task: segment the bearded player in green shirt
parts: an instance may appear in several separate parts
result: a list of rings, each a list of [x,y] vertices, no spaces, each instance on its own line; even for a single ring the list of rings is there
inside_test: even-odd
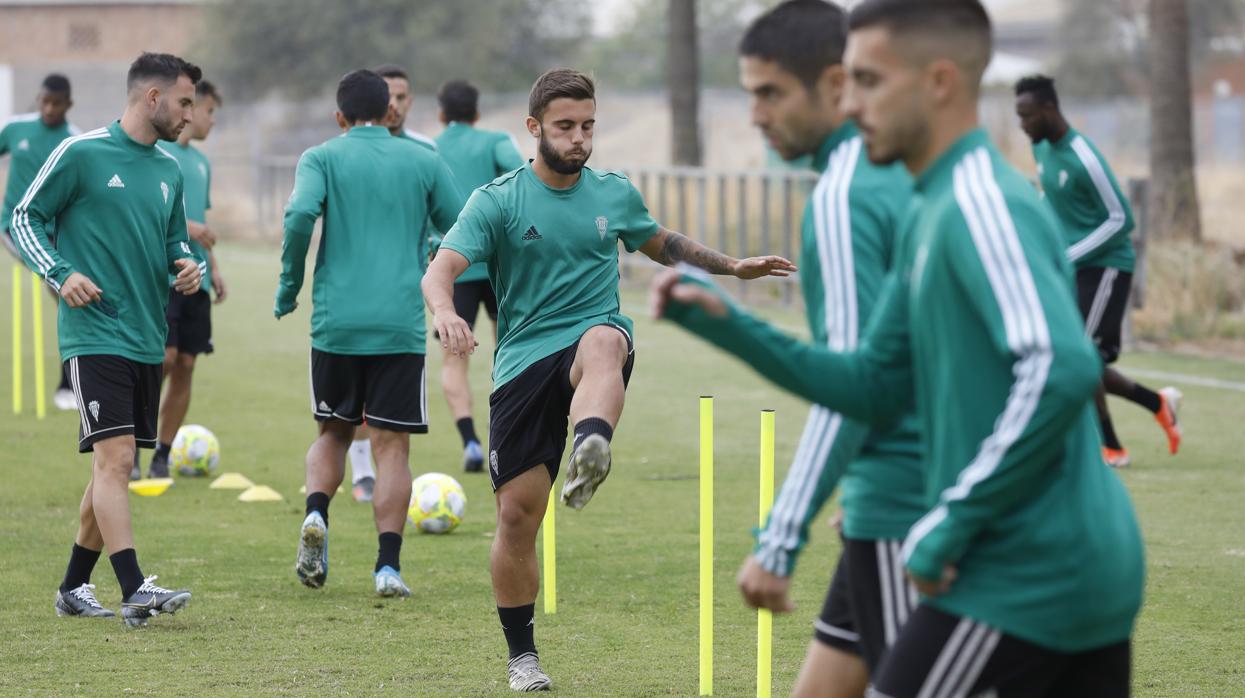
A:
[[[789,471],[753,551],[739,573],[738,584],[748,605],[780,612],[793,610],[788,594],[798,555],[808,538],[811,523],[837,487],[841,490],[843,549],[793,692],[793,696],[864,696],[870,668],[875,670],[917,600],[903,578],[899,548],[909,528],[926,512],[917,418],[910,412],[892,428],[875,429],[818,405],[812,407]],[[817,344],[841,350],[854,349],[873,312],[897,248],[898,230],[912,194],[912,178],[900,165],[874,166],[865,155],[859,130],[839,108],[847,76],[841,63],[846,37],[844,10],[823,0],[788,0],[755,20],[740,43],[740,81],[752,96],[751,116],[774,150],[788,160],[811,154],[814,167],[822,176],[806,207],[802,229],[800,280],[810,333]]]
[[[462,191],[468,193],[525,164],[513,137],[505,133],[475,128],[479,118],[477,89],[464,80],[446,82],[437,92],[441,121],[447,128],[436,137],[438,152],[452,171]],[[472,397],[468,380],[468,355],[444,350],[443,355],[441,381],[444,394],[463,443],[463,465],[466,472],[483,471],[484,455],[472,417]],[[498,308],[486,265],[477,261],[457,278],[454,285],[454,303],[456,312],[473,331],[481,304],[496,328]]]
[[[1092,338],[1104,363],[1103,384],[1095,396],[1102,436],[1104,460],[1113,467],[1126,467],[1131,458],[1116,434],[1106,400],[1106,393],[1122,397],[1149,410],[1166,434],[1170,453],[1176,454],[1183,436],[1176,417],[1181,395],[1173,386],[1154,391],[1132,380],[1110,366],[1120,355],[1122,322],[1127,312],[1135,255],[1130,234],[1134,227],[1132,210],[1105,160],[1089,140],[1070,126],[1060,111],[1053,79],[1040,75],[1024,78],[1017,83],[1015,108],[1022,128],[1031,140],[1043,194],[1063,226],[1068,257],[1075,267],[1078,304],[1085,321],[1087,334]]]
[[[1052,214],[1025,179],[1008,164],[978,125],[979,85],[993,48],[989,17],[977,0],[867,0],[851,10],[845,64],[851,77],[843,108],[860,126],[871,161],[903,163],[916,178],[916,196],[900,238],[898,259],[868,331],[856,352],[837,352],[795,341],[743,312],[702,281],[670,275],[654,284],[654,308],[732,352],[787,389],[871,423],[888,423],[914,402],[921,422],[929,512],[910,529],[902,550],[906,572],[923,596],[874,676],[873,689],[883,696],[1128,696],[1131,637],[1144,586],[1144,554],[1135,514],[1121,481],[1101,460],[1090,398],[1101,375],[1101,362],[1082,329],[1060,231]]]
[[[8,153],[10,160],[6,186],[0,211],[0,240],[20,261],[21,257],[13,240],[9,222],[12,211],[50,154],[64,139],[82,133],[77,127],[67,121],[67,113],[73,105],[70,82],[64,75],[50,74],[44,78],[36,98],[37,111],[12,117],[0,130],[0,157]],[[60,410],[77,409],[77,403],[63,364],[60,382],[53,395],[53,404]],[[59,302],[59,296],[48,287],[55,300]]]
[[[619,419],[634,358],[631,320],[621,313],[618,286],[618,242],[667,266],[688,261],[714,272],[749,279],[770,275],[785,276],[796,269],[788,260],[774,256],[735,260],[661,227],[651,218],[639,193],[623,175],[587,169],[595,126],[595,87],[588,75],[560,68],[538,77],[529,96],[528,132],[538,141],[537,159],[474,192],[426,273],[423,286],[443,348],[458,354],[469,353],[477,346],[469,326],[454,310],[453,283],[473,262],[485,262],[500,305],[490,411],[489,463],[497,504],[497,531],[492,544],[491,570],[497,609],[509,649],[508,677],[511,688],[521,691],[546,690],[553,684],[540,667],[534,640],[534,603],[540,586],[534,542],[564,453],[568,413],[575,433],[561,501],[576,509],[582,508],[608,474],[611,463],[610,440]]]
[[[189,591],[160,588],[141,573],[135,551],[128,497],[128,478],[138,447],[154,447],[166,324],[164,312],[170,286],[186,295],[198,291],[204,266],[188,247],[181,171],[175,160],[155,146],[157,139],[175,140],[193,116],[194,84],[201,77],[200,69],[173,55],[144,53],[131,65],[127,78],[128,104],[121,119],[104,128],[65,140],[54,150],[13,212],[10,223],[25,262],[59,292],[58,335],[80,411],[79,452],[93,452],[92,475],[81,503],[79,529],[55,604],[58,615],[104,617],[116,615],[99,603],[88,580],[105,545],[122,591],[121,614],[128,626],[145,625],[149,616],[177,611],[191,599]],[[47,236],[55,219],[59,235],[54,247]]]

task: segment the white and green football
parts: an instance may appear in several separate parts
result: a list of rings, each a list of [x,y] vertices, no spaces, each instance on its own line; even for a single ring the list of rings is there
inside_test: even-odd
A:
[[[408,515],[410,522],[423,533],[443,534],[452,531],[460,524],[465,513],[466,496],[460,483],[450,476],[442,473],[428,473],[415,479],[412,484],[412,495]]]
[[[179,429],[173,442],[169,457],[170,466],[177,469],[180,474],[190,476],[207,476],[216,470],[220,456],[220,448],[218,439],[211,431],[200,425],[185,425]]]

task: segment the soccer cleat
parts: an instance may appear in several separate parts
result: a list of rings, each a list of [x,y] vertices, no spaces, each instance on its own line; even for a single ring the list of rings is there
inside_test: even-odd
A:
[[[163,613],[172,614],[186,606],[192,596],[188,590],[171,590],[160,587],[152,583],[158,576],[153,575],[146,578],[137,591],[122,601],[121,616],[126,625],[130,627],[146,626],[149,618]]]
[[[387,565],[374,573],[376,592],[380,597],[409,597],[411,593],[410,589],[404,583],[398,571]]]
[[[480,444],[476,441],[470,441],[463,450],[463,467],[465,472],[472,473],[483,472],[484,456]]]
[[[100,617],[115,617],[115,612],[105,608],[99,603],[93,592],[95,585],[91,584],[84,584],[67,592],[58,590],[55,601],[55,611],[58,616]]]
[[[369,475],[361,478],[353,484],[352,491],[352,496],[356,502],[364,503],[372,501],[375,483],[375,479]]]
[[[1155,419],[1165,432],[1168,439],[1169,451],[1172,455],[1177,453],[1182,439],[1182,431],[1177,419],[1177,414],[1183,395],[1176,387],[1167,386],[1158,391],[1161,398],[1160,410],[1155,415]]]
[[[161,458],[153,457],[149,467],[149,478],[166,478],[170,477],[169,468],[169,463],[167,458]],[[190,473],[182,472],[182,475],[193,474],[193,472]],[[181,468],[184,470],[185,466]]]
[[[59,410],[66,411],[78,409],[77,401],[74,392],[67,388],[59,388],[54,392],[53,399],[54,406]]]
[[[311,588],[321,588],[327,578],[328,564],[327,552],[328,548],[327,525],[319,512],[313,511],[307,515],[302,525],[296,563],[296,573],[303,584]]]
[[[549,676],[541,669],[537,655],[531,652],[527,652],[509,660],[508,667],[508,678],[511,689],[522,692],[550,690],[552,686],[552,682]]]
[[[1128,467],[1131,462],[1128,452],[1124,449],[1112,449],[1104,446],[1102,450],[1103,458],[1104,462],[1109,466],[1115,468],[1121,468]]]
[[[571,455],[565,483],[561,498],[563,503],[577,510],[582,509],[592,497],[596,490],[609,474],[611,463],[610,443],[600,434],[588,434]]]

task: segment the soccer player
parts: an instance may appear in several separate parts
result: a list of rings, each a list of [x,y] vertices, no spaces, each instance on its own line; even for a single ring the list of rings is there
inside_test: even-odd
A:
[[[165,141],[156,145],[177,160],[183,172],[188,233],[192,251],[201,258],[207,260],[209,273],[204,275],[200,290],[189,296],[174,291],[170,292],[166,314],[168,326],[163,371],[168,384],[161,402],[157,445],[149,467],[149,477],[169,477],[169,455],[172,443],[185,418],[190,402],[192,377],[198,354],[213,352],[211,322],[212,290],[216,295],[214,303],[222,303],[227,295],[227,289],[214,255],[215,234],[206,224],[206,211],[211,207],[210,198],[211,167],[207,157],[191,144],[192,140],[205,140],[214,125],[214,114],[221,101],[215,86],[205,79],[196,83],[196,96],[193,119],[175,141]],[[183,464],[180,475],[192,476],[202,473]],[[132,479],[137,479],[138,473],[131,473]]]
[[[845,13],[837,6],[823,0],[788,0],[758,18],[747,30],[739,47],[741,83],[752,96],[752,119],[778,154],[789,160],[812,154],[814,168],[823,174],[806,207],[802,229],[800,278],[809,328],[816,344],[840,350],[854,349],[875,308],[885,275],[895,255],[897,232],[911,197],[912,179],[901,165],[876,166],[865,155],[859,129],[843,114],[840,104],[846,80],[841,57],[846,40]],[[908,530],[925,512],[918,426],[910,411],[891,428],[874,429],[820,406],[812,407],[793,462],[753,552],[740,570],[738,583],[748,605],[780,612],[792,610],[788,593],[798,554],[808,537],[810,524],[839,483],[841,487],[843,550],[793,693],[797,696],[864,696],[869,669],[875,669],[917,600],[903,578],[899,548]]]
[[[1120,396],[1149,410],[1166,435],[1171,455],[1177,453],[1182,435],[1176,416],[1181,395],[1173,386],[1154,391],[1110,367],[1120,355],[1122,322],[1127,311],[1135,255],[1130,234],[1134,226],[1132,210],[1107,163],[1093,144],[1070,125],[1061,113],[1053,79],[1040,75],[1022,78],[1015,86],[1015,108],[1022,128],[1031,140],[1043,195],[1061,223],[1069,261],[1075,266],[1077,297],[1088,335],[1092,338],[1105,365],[1102,384],[1095,397],[1103,443],[1103,459],[1113,467],[1126,467],[1131,459],[1115,431],[1106,400],[1106,393]]]
[[[654,308],[740,356],[781,386],[861,420],[886,424],[914,402],[921,424],[929,510],[910,530],[902,549],[906,572],[923,596],[871,681],[879,694],[898,698],[935,695],[1128,696],[1131,635],[1144,587],[1144,553],[1135,515],[1122,482],[1101,460],[1090,402],[1102,365],[1084,331],[1071,290],[1071,274],[1057,222],[1028,182],[1007,163],[978,125],[978,94],[993,42],[989,20],[978,0],[867,0],[851,9],[845,62],[850,78],[842,108],[861,128],[869,158],[876,163],[901,161],[916,178],[914,204],[900,237],[897,259],[869,329],[856,351],[836,351],[795,341],[743,312],[702,282],[666,276],[654,286]]]
[[[502,175],[523,166],[525,162],[513,138],[505,133],[477,129],[474,125],[479,118],[477,89],[466,81],[449,81],[439,89],[440,119],[446,128],[436,139],[437,150],[453,173],[462,191],[468,193]],[[463,463],[465,472],[482,472],[484,457],[472,416],[472,399],[468,379],[468,354],[457,354],[444,349],[441,378],[444,394],[463,443]],[[476,261],[456,279],[453,289],[455,311],[473,331],[481,304],[497,328],[497,299],[489,280],[486,264]]]
[[[175,140],[192,119],[195,87],[201,69],[173,55],[144,53],[130,66],[127,77],[128,103],[119,122],[63,141],[50,156],[12,212],[11,227],[25,262],[59,292],[58,337],[80,410],[79,452],[93,452],[92,474],[81,503],[79,527],[66,572],[54,602],[58,615],[104,617],[116,615],[98,602],[89,577],[105,545],[122,591],[121,616],[131,626],[146,624],[149,616],[177,611],[188,603],[191,592],[161,588],[141,572],[135,550],[128,499],[128,478],[137,448],[155,446],[169,276],[176,291],[190,295],[199,289],[203,266],[188,247],[181,172],[175,160],[155,146],[158,139]],[[54,219],[59,234],[55,247],[47,235]]]
[[[469,353],[476,345],[470,326],[455,310],[452,284],[474,262],[485,262],[499,302],[498,340],[490,401],[489,465],[497,504],[497,529],[491,551],[491,572],[498,613],[509,648],[508,677],[511,688],[521,691],[549,689],[551,682],[540,666],[534,641],[534,603],[540,586],[534,542],[564,453],[568,414],[575,432],[561,501],[578,510],[584,506],[611,470],[610,441],[623,408],[625,389],[634,362],[631,320],[621,313],[618,286],[618,243],[667,265],[690,261],[713,272],[749,279],[770,275],[785,276],[796,267],[776,255],[737,260],[659,226],[650,216],[638,191],[621,174],[587,169],[595,126],[595,86],[589,77],[574,70],[556,69],[539,76],[530,92],[527,130],[538,142],[537,159],[475,191],[445,238],[422,283],[443,348],[455,354]]]
[[[294,189],[285,212],[282,269],[273,312],[278,319],[294,311],[305,274],[305,260],[317,218],[324,217],[312,289],[311,352],[312,411],[321,431],[306,455],[306,516],[301,529],[296,571],[302,583],[311,588],[323,587],[328,573],[328,507],[343,477],[346,456],[357,426],[366,421],[376,459],[376,483],[373,500],[379,547],[373,574],[378,595],[407,597],[411,592],[400,576],[400,551],[411,491],[409,462],[410,434],[428,432],[425,386],[425,322],[420,284],[426,255],[425,222],[429,216],[441,230],[449,230],[464,202],[450,172],[435,154],[405,139],[393,138],[383,124],[390,100],[385,80],[372,71],[358,70],[344,76],[337,87],[337,121],[345,133],[303,153],[296,170]]]
[[[64,75],[50,74],[44,78],[36,98],[37,111],[12,117],[0,131],[0,157],[8,153],[10,161],[6,187],[0,211],[0,238],[8,249],[20,259],[10,226],[11,213],[52,151],[65,139],[80,133],[79,129],[67,121],[67,113],[73,105],[70,82]],[[71,387],[67,371],[62,363],[61,379],[53,397],[53,403],[59,410],[70,410],[77,408],[77,402]],[[47,231],[54,241],[55,227]],[[60,298],[49,288],[58,303]]]

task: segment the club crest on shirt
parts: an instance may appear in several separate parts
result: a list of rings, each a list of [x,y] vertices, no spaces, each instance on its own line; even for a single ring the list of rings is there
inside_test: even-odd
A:
[[[595,218],[595,222],[600,239],[604,239],[608,229],[608,219],[604,216],[599,216]]]
[[[88,404],[88,408],[91,413],[93,418],[97,423],[99,420],[100,402],[93,400]]]
[[[167,205],[169,194],[169,188],[167,184],[162,181],[160,185],[164,201]]]
[[[198,167],[202,177],[207,177],[207,169],[205,164],[199,162]]]
[[[16,145],[16,150],[23,150],[21,151],[29,150],[30,147],[28,139],[23,139]]]
[[[1060,188],[1063,188],[1067,181],[1069,177],[1067,170],[1061,170],[1059,174],[1059,181],[1058,183]]]

